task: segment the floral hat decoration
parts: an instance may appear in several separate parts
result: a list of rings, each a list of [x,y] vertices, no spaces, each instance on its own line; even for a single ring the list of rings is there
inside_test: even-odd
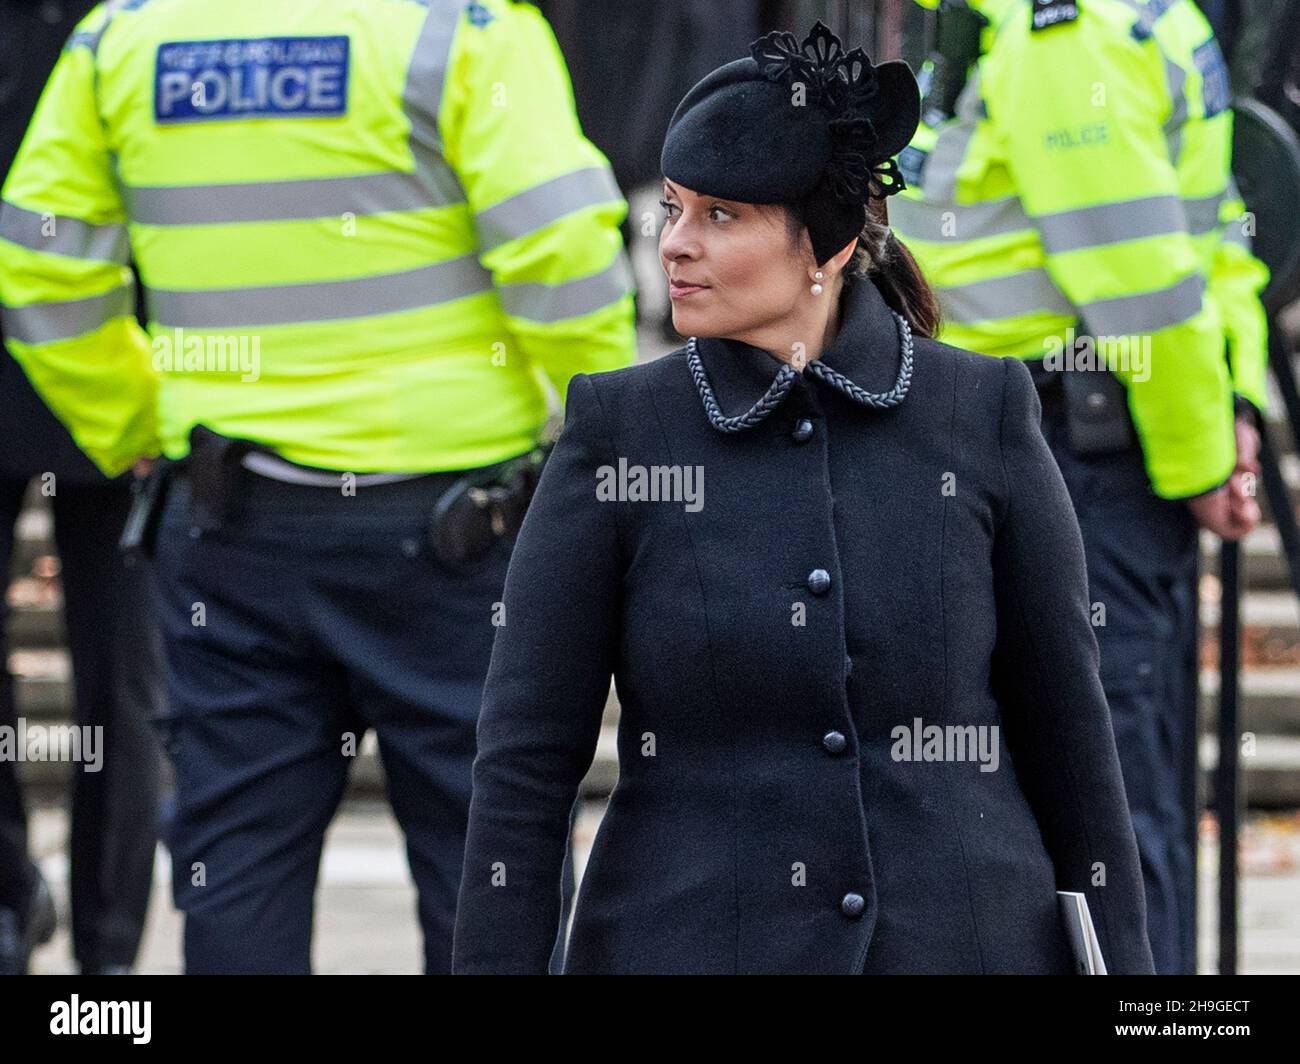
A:
[[[696,84],[679,103],[669,123],[661,156],[663,176],[697,193],[741,202],[793,204],[808,228],[817,262],[822,264],[859,234],[865,221],[866,204],[872,195],[889,196],[907,187],[894,158],[910,141],[920,121],[920,92],[907,63],[893,60],[874,66],[861,47],[846,52],[840,39],[819,20],[801,44],[788,31],[771,32],[750,44],[751,55],[720,66]]]

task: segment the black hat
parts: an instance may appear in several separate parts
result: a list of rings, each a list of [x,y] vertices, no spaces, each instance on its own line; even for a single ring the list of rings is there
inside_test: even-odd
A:
[[[873,178],[882,197],[906,188],[894,158],[910,141],[920,120],[920,93],[912,72],[904,61],[890,61],[874,67],[861,47],[845,54],[840,39],[819,20],[801,45],[790,32],[772,32],[750,44],[751,56],[724,64],[696,84],[679,103],[669,123],[661,156],[661,170],[667,178],[697,192],[746,203],[794,203],[809,231],[817,262],[823,263],[861,232]]]

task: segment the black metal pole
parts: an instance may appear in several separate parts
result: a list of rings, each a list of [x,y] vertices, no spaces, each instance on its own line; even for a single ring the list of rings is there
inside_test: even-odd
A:
[[[1220,617],[1220,684],[1217,735],[1218,756],[1215,772],[1215,802],[1219,831],[1219,973],[1227,975],[1236,974],[1238,958],[1238,822],[1239,808],[1238,769],[1238,693],[1240,637],[1239,626],[1239,548],[1237,543],[1224,540],[1220,549],[1221,612]]]
[[[1293,592],[1300,598],[1300,530],[1290,499],[1290,493],[1281,470],[1280,459],[1271,427],[1261,422],[1258,426],[1260,441],[1259,461],[1262,486],[1276,527],[1290,579]]]
[[[1200,578],[1201,558],[1199,550],[1191,578],[1191,613],[1190,636],[1183,647],[1186,702],[1184,713],[1185,730],[1183,734],[1183,808],[1188,810],[1186,844],[1190,857],[1189,883],[1183,885],[1190,917],[1185,930],[1190,938],[1182,943],[1182,973],[1195,975],[1198,971],[1199,887],[1199,837],[1200,817],[1205,798],[1199,758],[1201,724],[1200,709]]]
[[[1298,391],[1294,369],[1290,359],[1291,352],[1287,350],[1287,336],[1274,315],[1270,314],[1268,318],[1268,365],[1278,386],[1287,415],[1287,423],[1291,429],[1293,446],[1300,448],[1300,395]]]

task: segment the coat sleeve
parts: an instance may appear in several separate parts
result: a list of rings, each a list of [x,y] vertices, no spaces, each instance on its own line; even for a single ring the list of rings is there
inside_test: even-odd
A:
[[[480,262],[491,273],[511,334],[525,357],[544,372],[562,399],[572,374],[617,369],[635,363],[634,282],[619,227],[628,209],[605,155],[584,134],[579,123],[567,68],[552,30],[535,6],[493,0],[484,6],[478,25],[469,14],[461,14],[439,116],[444,150],[461,183],[478,232]]]
[[[1145,899],[1138,853],[1107,703],[1099,675],[1099,649],[1091,624],[1082,535],[1063,479],[1040,428],[1041,405],[1027,368],[1015,358],[1004,358],[1001,441],[1007,500],[994,536],[994,574],[998,616],[993,675],[1007,739],[1019,781],[1033,809],[1056,872],[1057,888],[1085,893],[1111,974],[1153,974],[1154,968],[1146,931]]]
[[[102,4],[88,14],[66,44],[50,76],[5,183],[0,208],[0,301],[5,343],[44,401],[69,430],[76,443],[108,477],[124,472],[138,458],[159,453],[156,417],[157,377],[153,370],[149,339],[135,318],[136,296],[125,213],[97,105],[95,57],[86,39],[95,37],[111,13]]]
[[[496,633],[481,708],[464,865],[453,944],[454,973],[544,973],[559,930],[562,866],[571,808],[595,752],[618,644],[621,569],[615,502],[597,499],[598,468],[610,463],[610,448],[596,391],[588,375],[579,372],[568,385],[565,426],[545,466],[513,551],[504,589],[504,618]]]
[[[1233,181],[1221,207],[1220,238],[1215,251],[1208,289],[1218,307],[1227,340],[1234,392],[1246,399],[1261,413],[1267,411],[1268,321],[1261,297],[1271,277],[1269,268],[1253,254],[1252,237],[1245,231],[1246,208]]]

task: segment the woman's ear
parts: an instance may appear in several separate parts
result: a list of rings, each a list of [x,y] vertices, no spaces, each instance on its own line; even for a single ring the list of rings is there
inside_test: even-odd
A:
[[[828,260],[821,268],[827,272],[842,273],[852,257],[857,247],[859,238],[855,236],[848,244]]]
[[[854,238],[821,265],[816,264],[816,257],[811,250],[811,242],[809,242],[809,260],[814,271],[819,271],[837,276],[843,276],[845,267],[853,257],[853,253],[858,247],[858,237]]]

